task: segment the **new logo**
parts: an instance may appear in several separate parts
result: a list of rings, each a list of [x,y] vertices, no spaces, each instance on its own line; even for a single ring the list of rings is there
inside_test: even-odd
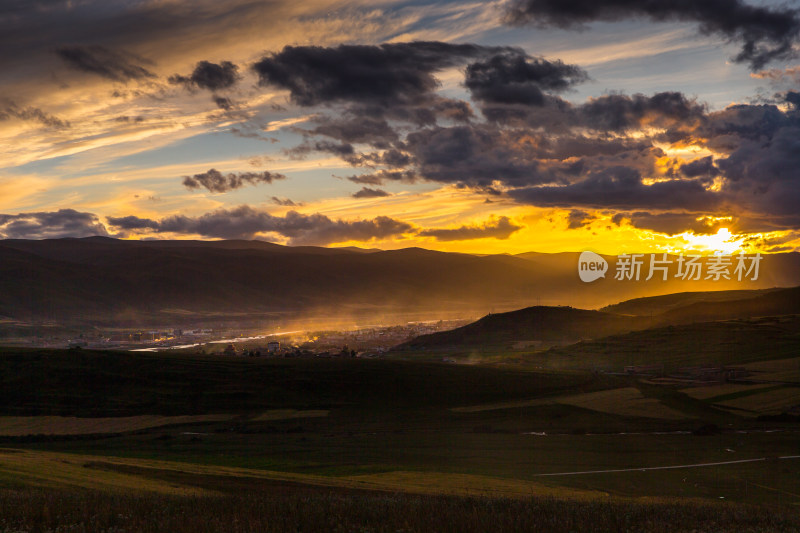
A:
[[[590,251],[583,251],[580,255],[578,263],[578,271],[580,279],[584,282],[592,282],[600,278],[604,278],[608,268],[608,263],[602,256]]]

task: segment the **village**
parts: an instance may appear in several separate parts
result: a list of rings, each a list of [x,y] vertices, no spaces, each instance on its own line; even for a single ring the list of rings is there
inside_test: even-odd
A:
[[[109,349],[148,352],[172,350],[192,350],[211,355],[232,356],[271,357],[376,357],[386,352],[393,346],[422,335],[456,328],[468,322],[467,320],[439,320],[435,321],[416,321],[393,325],[369,325],[338,329],[282,331],[280,327],[271,333],[235,330],[229,327],[213,328],[166,328],[118,330],[111,332],[94,332],[90,334],[82,334],[69,339],[58,338],[40,339],[38,343],[42,347],[57,347],[75,349]]]

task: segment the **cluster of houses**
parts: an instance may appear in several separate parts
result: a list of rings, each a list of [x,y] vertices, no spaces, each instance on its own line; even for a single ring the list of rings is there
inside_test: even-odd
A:
[[[238,355],[242,355],[254,357],[267,356],[273,356],[281,354],[281,343],[277,341],[272,341],[267,343],[265,348],[258,347],[254,348],[248,348],[238,349],[234,343],[228,343],[223,352],[224,355],[229,355],[233,356]]]
[[[232,356],[263,357],[357,357],[364,356],[365,352],[358,353],[354,350],[349,349],[346,345],[339,349],[320,351],[314,351],[307,348],[294,345],[286,345],[282,346],[280,342],[276,341],[268,342],[266,347],[247,347],[239,348],[233,343],[229,343],[223,351],[223,355]]]

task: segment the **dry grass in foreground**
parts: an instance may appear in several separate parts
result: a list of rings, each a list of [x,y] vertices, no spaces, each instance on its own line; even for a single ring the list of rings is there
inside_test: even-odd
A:
[[[669,503],[559,500],[546,498],[516,499],[497,499],[474,497],[436,496],[343,491],[306,487],[249,492],[244,496],[182,497],[178,496],[110,494],[90,491],[75,492],[26,490],[0,492],[0,533],[89,532],[95,533],[146,532],[198,533],[211,532],[241,533],[248,532],[414,532],[545,532],[552,533],[572,531],[591,532],[610,531],[645,532],[755,532],[798,531],[800,518],[789,511],[725,504]]]

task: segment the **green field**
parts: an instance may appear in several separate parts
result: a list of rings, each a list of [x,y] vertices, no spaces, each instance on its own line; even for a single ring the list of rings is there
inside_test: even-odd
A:
[[[464,365],[409,360],[224,358],[195,355],[5,349],[0,355],[0,423],[14,421],[16,430],[0,437],[0,512],[6,519],[0,530],[24,530],[23,520],[58,521],[52,516],[33,519],[17,513],[13,498],[53,502],[63,520],[85,521],[89,502],[102,502],[106,530],[144,527],[140,517],[154,512],[153,497],[169,501],[160,520],[169,523],[190,508],[213,509],[224,504],[241,512],[240,531],[283,530],[241,510],[246,500],[260,495],[264,511],[286,517],[288,529],[358,531],[357,523],[369,531],[429,531],[418,512],[436,513],[444,521],[440,531],[482,531],[478,524],[507,523],[507,530],[571,531],[634,530],[736,530],[737,519],[752,525],[751,531],[793,530],[798,524],[800,459],[800,426],[793,422],[764,420],[715,405],[721,396],[739,393],[722,387],[718,393],[695,398],[679,387],[661,386],[631,378],[578,370],[535,369],[532,365]],[[763,372],[793,371],[794,366],[763,361]],[[376,508],[394,518],[376,525]],[[289,511],[300,505],[310,508],[309,516]],[[343,513],[328,523],[331,505]],[[469,508],[475,523],[456,515]],[[116,513],[129,519],[114,522]]]

